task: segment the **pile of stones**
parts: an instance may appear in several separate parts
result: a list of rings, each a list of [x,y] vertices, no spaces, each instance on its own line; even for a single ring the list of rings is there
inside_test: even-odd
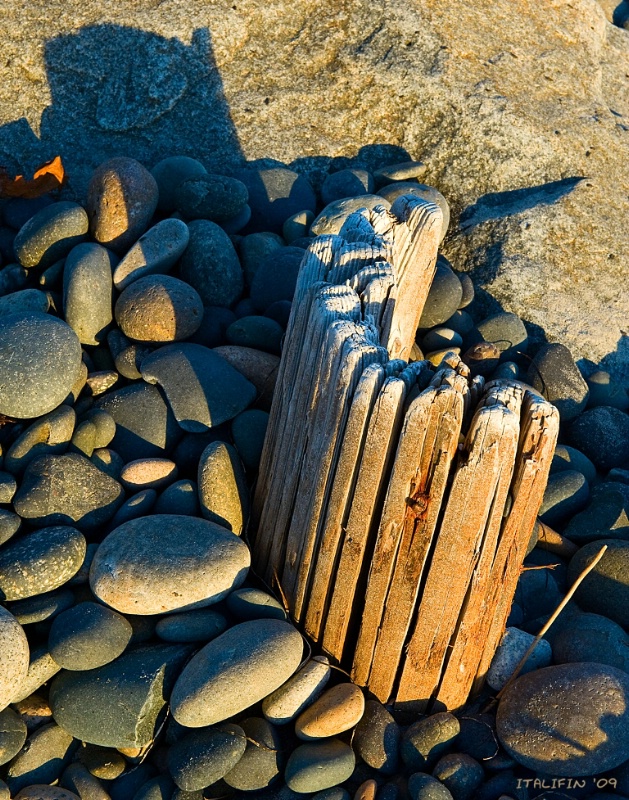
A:
[[[601,370],[583,377],[564,345],[531,346],[523,320],[505,311],[484,319],[476,311],[473,283],[440,256],[412,357],[438,364],[447,351],[459,352],[474,374],[524,380],[559,406],[563,426],[540,518],[565,536],[553,553],[532,542],[505,638],[495,658],[484,695],[464,710],[416,717],[371,699],[311,648],[288,619],[282,604],[252,572],[246,538],[250,496],[260,458],[281,348],[299,267],[312,235],[337,232],[352,210],[389,204],[408,192],[441,205],[447,231],[449,208],[441,193],[418,182],[422,164],[385,165],[372,174],[356,167],[331,173],[316,192],[306,178],[282,166],[250,167],[228,176],[210,175],[198,160],[170,157],[149,169],[121,156],[96,169],[84,204],[49,197],[3,200],[0,209],[0,592],[0,800],[161,800],[212,798],[410,800],[587,797],[629,796],[629,395]],[[486,707],[572,582],[605,542],[608,551],[495,708]]]

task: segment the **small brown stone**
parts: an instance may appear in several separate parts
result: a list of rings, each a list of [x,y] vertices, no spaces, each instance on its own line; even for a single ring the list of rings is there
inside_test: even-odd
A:
[[[368,779],[359,786],[354,795],[354,800],[375,800],[376,792],[378,787],[377,782],[373,779]]]
[[[34,730],[44,724],[52,721],[52,712],[47,701],[38,694],[34,693],[13,705],[15,709],[20,715],[27,728],[29,734]]]
[[[363,693],[359,687],[351,683],[342,683],[328,690],[298,717],[295,724],[295,730],[298,737],[304,740],[314,740],[334,736],[355,726],[360,720],[363,715],[365,707],[365,701]]]

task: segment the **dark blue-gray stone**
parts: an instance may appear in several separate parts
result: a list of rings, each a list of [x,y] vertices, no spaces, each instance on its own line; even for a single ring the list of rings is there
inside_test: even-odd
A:
[[[251,218],[251,207],[246,203],[238,214],[220,223],[221,226],[229,236],[233,236],[239,233],[249,222]]]
[[[260,265],[275,251],[285,246],[285,242],[279,234],[268,231],[265,231],[246,235],[240,240],[238,249],[247,285],[251,286],[254,275]]]
[[[586,383],[575,363],[569,349],[564,345],[557,343],[552,343],[544,345],[538,350],[528,368],[528,382],[558,408],[563,422],[575,419],[584,409],[588,399],[589,391]]]
[[[205,306],[201,324],[196,332],[190,337],[188,341],[206,346],[212,348],[225,344],[225,333],[227,329],[237,318],[234,312],[230,309],[217,306]]]
[[[63,304],[65,320],[75,332],[82,344],[97,345],[105,339],[107,330],[113,319],[112,305],[113,299],[113,285],[112,272],[117,260],[109,250],[95,243],[83,243],[73,248],[66,259],[63,274]]]
[[[235,789],[247,792],[265,789],[277,778],[283,765],[282,745],[277,728],[261,717],[250,717],[239,723],[247,738],[246,750],[237,763],[224,777],[225,783]]]
[[[333,738],[322,741],[300,745],[291,754],[288,760],[285,771],[285,781],[289,788],[296,792],[305,793],[317,792],[341,784],[351,776],[355,765],[355,757],[351,747],[338,739]]]
[[[428,774],[420,772],[416,772],[409,777],[408,784],[408,790],[411,800],[453,800],[453,795],[440,781]]]
[[[181,436],[181,431],[159,388],[140,382],[115,391],[107,393],[97,400],[96,407],[104,409],[112,416],[116,424],[116,433],[110,447],[126,462],[143,457],[160,457],[169,454]]]
[[[171,642],[192,643],[198,642],[206,643],[215,638],[227,629],[228,623],[224,615],[212,609],[202,608],[175,614],[170,614],[161,618],[156,625],[155,632],[160,639]]]
[[[345,169],[328,175],[325,179],[321,188],[321,198],[324,205],[343,198],[359,196],[365,194],[372,194],[374,191],[374,178],[370,173],[363,169]]]
[[[587,505],[590,495],[589,485],[583,474],[574,470],[567,470],[550,475],[539,512],[539,516],[542,521],[552,527],[559,526],[576,513],[580,511]]]
[[[169,774],[163,774],[144,783],[133,796],[132,800],[171,800],[176,786]]]
[[[435,327],[423,336],[421,342],[422,349],[424,353],[458,347],[462,347],[463,340],[460,334],[453,330],[446,327]]]
[[[257,268],[251,283],[251,298],[255,308],[260,312],[264,312],[274,303],[281,300],[292,301],[300,266],[304,257],[303,249],[292,246],[288,246],[272,252]]]
[[[460,724],[458,719],[448,712],[441,712],[424,718],[413,724],[405,731],[401,741],[400,754],[407,768],[413,770],[420,770],[432,767],[443,754],[453,747],[460,730]]]
[[[445,258],[438,256],[436,270],[420,319],[418,329],[425,329],[432,328],[438,325],[443,325],[457,311],[462,295],[462,287],[459,279]]]
[[[115,480],[101,471],[86,457],[77,453],[69,453],[64,455],[43,455],[31,461],[26,469],[22,483],[14,499],[14,507],[17,513],[35,525],[74,524],[81,528],[93,528],[110,520],[123,500],[122,486]]]
[[[502,312],[485,319],[466,335],[464,345],[466,349],[474,344],[481,342],[489,342],[495,344],[500,351],[501,362],[515,360],[521,355],[526,353],[528,348],[528,334],[521,319],[516,314],[508,312]]]
[[[171,745],[168,752],[167,761],[169,771],[178,787],[187,791],[199,790],[214,783],[224,777],[238,762],[245,752],[247,742],[244,730],[236,724],[223,724],[189,733]]]
[[[355,730],[353,738],[353,745],[357,754],[369,765],[384,775],[393,775],[398,771],[399,761],[399,745],[401,737],[401,731],[400,727],[386,708],[379,702],[375,700],[368,700],[365,705],[365,711]]]
[[[12,708],[8,707],[0,712],[0,766],[13,759],[21,749],[25,742],[27,737],[27,727],[18,714]]]
[[[236,171],[233,175],[244,183],[248,190],[250,206],[252,213],[247,229],[248,233],[267,231],[281,233],[283,224],[286,219],[297,212],[307,210],[316,211],[316,197],[312,187],[306,178],[283,166],[273,166],[271,167],[250,167]]]
[[[46,293],[38,289],[23,289],[3,295],[0,299],[0,318],[12,313],[47,313],[50,306],[50,299]]]
[[[138,647],[125,653],[110,663],[92,670],[74,672],[63,671],[55,677],[50,688],[49,701],[54,717],[63,728],[80,740],[108,747],[123,748],[142,747],[151,742],[175,680],[190,653],[190,647],[160,644]]]
[[[130,283],[149,274],[168,273],[184,252],[189,242],[189,231],[187,225],[181,220],[168,218],[159,222],[142,235],[116,267],[113,274],[114,285],[119,290],[125,289]]]
[[[191,157],[178,155],[168,157],[160,161],[151,169],[151,173],[158,186],[159,196],[157,209],[165,213],[169,213],[175,210],[175,191],[181,182],[189,179],[207,174],[206,170],[201,162]]]
[[[287,614],[283,607],[273,596],[262,590],[251,587],[246,587],[231,592],[227,599],[227,609],[240,621],[259,619],[287,619]]]
[[[315,215],[313,211],[307,210],[292,215],[285,220],[282,231],[285,241],[289,244],[308,236],[311,224],[314,221]]]
[[[615,407],[622,411],[629,411],[629,395],[624,387],[614,381],[608,372],[601,370],[597,370],[589,376],[586,380],[589,389],[588,408],[599,406],[604,406]]]
[[[469,713],[462,716],[460,720],[460,732],[456,744],[457,751],[465,753],[480,762],[484,762],[492,758],[498,752],[498,746],[493,732],[494,718],[491,714]]]
[[[218,223],[223,223],[237,216],[247,204],[248,198],[248,190],[243,182],[235,178],[212,174],[206,174],[188,178],[179,184],[174,192],[175,208],[185,220],[206,219]]]
[[[569,620],[555,637],[552,644],[553,658],[555,663],[583,662],[596,662],[615,667],[629,673],[629,636],[622,627],[608,618],[599,614],[583,613]]]
[[[592,561],[605,544],[608,548],[601,559],[580,585],[575,595],[575,599],[579,606],[585,610],[600,614],[608,617],[624,627],[629,627],[629,541],[610,539],[599,540],[585,545],[571,558],[568,570],[568,579],[571,584]]]
[[[274,320],[280,324],[283,329],[287,328],[292,307],[292,302],[288,300],[279,300],[274,302],[265,310],[264,315]]]
[[[258,470],[269,418],[268,412],[257,409],[248,409],[243,412],[233,419],[231,423],[231,430],[235,446],[246,468],[253,471]]]
[[[198,494],[198,488],[195,482],[189,479],[182,479],[172,484],[164,490],[158,497],[154,509],[154,513],[161,514],[174,514],[192,516],[198,515],[199,511]]]
[[[78,604],[56,616],[51,625],[48,640],[49,651],[54,660],[63,668],[69,670],[88,670],[105,665],[121,655],[129,643],[132,633],[132,627],[122,615],[100,604],[88,601]]]
[[[28,786],[51,784],[58,780],[61,774],[72,758],[79,745],[78,741],[68,732],[55,723],[50,723],[36,730],[27,740],[23,748],[8,765],[6,773],[6,782],[14,796],[22,789]]]
[[[444,756],[438,761],[432,773],[449,791],[455,800],[467,800],[472,797],[484,779],[484,769],[478,761],[465,753],[452,753]]]
[[[24,224],[15,237],[14,248],[19,263],[26,268],[38,267],[45,268],[67,255],[73,247],[86,239],[89,225],[87,212],[81,206],[71,201],[60,201],[43,208]]]
[[[9,610],[21,625],[32,624],[52,619],[57,615],[74,605],[76,601],[74,593],[71,589],[60,589],[14,602],[9,605]]]
[[[72,329],[63,321],[46,314],[30,313],[26,314],[9,314],[0,321],[0,413],[21,419],[39,416],[56,408],[68,395],[81,373],[81,347],[78,338]]]
[[[563,598],[551,569],[531,569],[521,573],[516,589],[515,600],[523,611],[525,620],[532,620],[552,612]]]
[[[616,467],[625,468],[629,465],[629,414],[612,407],[604,406],[600,406],[584,411],[568,428],[567,435],[569,443],[574,447],[582,451],[595,465],[599,469],[604,472]]]
[[[205,306],[231,306],[238,300],[242,293],[244,285],[244,276],[237,254],[227,233],[215,223],[208,220],[199,219],[191,221],[188,226],[190,235],[189,243],[180,261],[180,277],[195,288],[201,297]]]
[[[629,674],[612,667],[595,663],[581,663],[550,666],[519,677],[510,686],[502,697],[497,711],[496,722],[497,735],[502,745],[517,762],[534,771],[572,777],[595,775],[618,766],[629,759],[629,740],[625,734],[629,725]]]
[[[82,563],[86,552],[86,541],[82,534],[71,526],[59,525],[31,532],[15,538],[0,547],[0,600],[19,600],[54,590],[65,583],[76,574]]]
[[[192,343],[185,343],[161,347],[142,362],[142,377],[151,384],[159,383],[163,388],[176,420],[183,429],[192,432],[203,432],[234,417],[254,401],[257,393],[255,387],[225,360],[208,348]]]
[[[268,317],[253,315],[240,318],[230,325],[226,332],[227,344],[248,347],[280,355],[284,331],[278,323]]]
[[[450,318],[443,323],[444,326],[457,332],[462,336],[465,336],[474,326],[473,320],[469,313],[464,310],[459,309],[454,312]]]
[[[565,444],[558,444],[555,449],[551,466],[551,474],[569,470],[575,470],[583,474],[590,485],[596,480],[597,475],[596,468],[590,459],[578,450]]]
[[[602,538],[609,538],[629,540],[629,487],[611,482],[605,482],[595,487],[592,492],[592,499],[587,508],[571,518],[563,532],[570,540],[579,545]]]

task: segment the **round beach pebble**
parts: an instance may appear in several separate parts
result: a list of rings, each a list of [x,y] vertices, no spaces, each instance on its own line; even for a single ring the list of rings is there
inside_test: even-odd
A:
[[[32,624],[52,619],[58,614],[74,605],[75,601],[74,592],[70,589],[60,589],[38,595],[11,603],[10,610],[21,625]]]
[[[302,657],[303,641],[298,631],[288,622],[270,619],[240,623],[219,636],[197,653],[185,667],[176,683],[171,696],[171,711],[176,721],[187,727],[201,727],[222,721],[248,708],[275,690],[291,676],[299,666]]]
[[[0,709],[4,709],[11,703],[27,675],[29,662],[29,645],[23,629],[12,614],[0,605]]]
[[[240,297],[244,287],[244,276],[237,254],[229,237],[221,227],[210,220],[198,219],[189,223],[189,243],[180,260],[180,274],[182,279],[190,284],[200,294],[204,306],[218,306],[231,307]]]
[[[397,772],[399,761],[399,746],[401,735],[401,729],[387,709],[379,702],[375,700],[368,700],[365,705],[365,711],[361,719],[357,724],[353,739],[353,745],[357,753],[367,764],[375,769],[381,774],[392,775]]]
[[[263,590],[251,587],[246,587],[231,592],[227,599],[227,609],[240,621],[246,621],[254,619],[286,619],[287,615],[284,609],[276,599]]]
[[[57,786],[53,786],[42,784],[34,784],[23,789],[15,796],[15,800],[80,800],[79,796],[68,790]]]
[[[535,638],[533,635],[514,627],[508,627],[503,635],[499,646],[494,655],[485,680],[491,688],[497,691],[501,690],[508,681]],[[537,644],[535,648],[519,671],[523,674],[549,665],[552,658],[551,646],[548,641],[541,639]]]
[[[609,406],[597,406],[580,414],[569,427],[567,432],[569,443],[587,456],[599,470],[606,472],[613,468],[627,468],[629,464],[629,414]]]
[[[12,700],[14,704],[19,703],[25,700],[40,689],[48,681],[61,670],[60,666],[56,664],[50,655],[46,645],[41,645],[33,648],[31,652],[27,675],[22,682]]]
[[[593,492],[591,501],[587,508],[571,518],[563,531],[564,535],[574,543],[579,545],[602,538],[629,539],[629,520],[627,516],[629,509],[629,493],[622,484],[611,482],[597,484]]]
[[[216,441],[209,444],[202,453],[199,462],[197,479],[201,512],[203,517],[228,529],[234,533],[240,535],[248,517],[249,494],[246,476],[238,455],[233,446],[221,441]]]
[[[553,665],[520,677],[509,688],[501,699],[496,718],[497,734],[501,744],[517,762],[536,772],[547,773],[551,768],[554,775],[578,777],[598,774],[620,765],[629,758],[629,740],[626,735],[629,719],[629,674],[612,667],[594,663]]]
[[[316,196],[312,187],[306,178],[298,173],[283,166],[257,167],[252,166],[235,171],[234,176],[246,185],[248,192],[252,216],[246,230],[251,233],[265,231],[281,233],[285,220],[297,212],[316,209]]]
[[[315,212],[308,210],[295,213],[286,219],[283,225],[282,234],[287,244],[289,244],[294,241],[308,236],[309,229],[315,217]]]
[[[356,211],[363,208],[372,209],[380,206],[388,210],[391,206],[390,202],[380,195],[374,194],[363,194],[357,197],[350,197],[334,201],[326,205],[313,222],[310,229],[310,233],[315,236],[327,234],[338,234],[349,216]]]
[[[568,470],[574,470],[582,473],[590,485],[596,480],[597,475],[596,468],[590,459],[578,450],[567,445],[562,444],[558,444],[555,449],[551,465],[551,474]]]
[[[82,534],[74,527],[59,525],[31,532],[14,539],[3,545],[0,551],[0,597],[8,601],[26,598],[56,589],[74,576],[80,567],[86,553],[86,541]]]
[[[21,525],[22,521],[21,517],[13,512],[5,509],[0,509],[0,545],[4,544],[7,541],[18,531]]]
[[[146,230],[157,206],[159,192],[157,182],[144,166],[134,159],[126,157],[116,157],[101,164],[93,173],[88,190],[87,207],[91,234],[97,242],[118,252],[125,252]]]
[[[47,313],[50,307],[50,297],[44,292],[37,289],[24,289],[19,291],[13,292],[0,297],[0,318],[12,313]]]
[[[7,452],[4,459],[4,468],[15,475],[20,475],[29,463],[37,456],[47,454],[61,454],[66,450],[71,440],[76,421],[76,414],[73,408],[67,405],[62,405],[41,417],[33,423],[16,439]]]
[[[88,216],[82,206],[70,201],[60,201],[45,207],[28,220],[16,235],[13,246],[17,259],[22,266],[28,269],[34,267],[46,268],[63,258],[71,251],[73,247],[86,239],[88,228]]]
[[[204,346],[186,342],[174,345],[167,345],[156,350],[142,362],[142,376],[148,383],[161,385],[180,428],[193,433],[200,433],[231,419],[245,409],[255,400],[256,388],[223,358]]]
[[[437,260],[435,274],[420,318],[418,327],[422,330],[445,324],[457,310],[461,300],[463,289],[460,281],[447,260],[440,255]]]
[[[21,749],[27,737],[27,729],[26,725],[18,714],[11,708],[5,708],[0,714],[0,766],[11,760]]]
[[[240,726],[232,724],[225,724],[190,732],[170,746],[167,758],[168,769],[177,786],[188,792],[199,790],[216,782],[228,773],[238,762],[244,754],[247,743],[245,733]]]
[[[321,791],[342,783],[351,776],[355,765],[355,756],[350,746],[337,739],[331,739],[326,741],[310,743],[298,746],[291,754],[288,760],[285,771],[285,780],[288,787],[295,792],[307,794]]]
[[[465,753],[451,753],[442,757],[435,766],[432,773],[435,778],[446,787],[456,800],[471,800],[484,779],[484,769],[478,761]]]
[[[188,178],[180,183],[174,191],[174,200],[176,209],[185,220],[206,219],[218,223],[223,223],[239,215],[247,204],[248,198],[248,191],[246,186],[238,179],[231,177],[206,173]]]
[[[363,692],[359,687],[351,683],[342,683],[324,692],[309,708],[300,714],[295,723],[295,732],[299,738],[307,741],[334,736],[352,728],[357,725],[363,715],[365,708],[365,701]]]
[[[192,643],[199,642],[206,643],[215,638],[227,629],[228,623],[224,615],[212,609],[202,608],[165,616],[158,621],[155,630],[156,635],[162,640],[171,642]]]
[[[605,406],[618,408],[623,411],[629,410],[629,396],[625,388],[615,381],[607,371],[602,370],[598,370],[588,376],[586,380],[589,390],[588,407]]]
[[[550,343],[544,345],[538,350],[528,368],[528,382],[548,400],[554,404],[559,410],[562,422],[572,420],[579,416],[586,406],[589,394],[588,386],[576,365],[570,351],[565,345],[557,343]],[[572,443],[578,448],[578,443]]]
[[[372,194],[374,190],[374,180],[372,175],[364,169],[345,169],[328,175],[325,179],[321,188],[321,197],[323,204],[327,206],[328,204],[338,200],[350,197],[356,197],[365,194]]]
[[[117,323],[124,334],[135,341],[150,343],[164,343],[183,340],[192,335],[200,326],[203,315],[203,303],[197,291],[188,283],[167,275],[149,275],[132,282],[121,294],[115,305],[115,315]]]
[[[161,492],[157,500],[153,511],[158,514],[176,514],[194,516],[199,516],[198,488],[197,484],[189,479],[183,479],[173,483]]]
[[[244,581],[250,564],[250,554],[246,545],[225,528],[203,519],[174,515],[154,515],[135,519],[123,524],[107,535],[98,548],[90,570],[90,587],[99,600],[124,614],[147,615],[207,606],[217,602]]]
[[[45,314],[9,314],[0,321],[0,413],[21,419],[39,416],[57,407],[69,394],[81,371],[81,347],[78,338],[70,326],[63,321]]]
[[[65,767],[70,761],[78,744],[69,733],[56,724],[51,723],[36,730],[28,739],[23,749],[9,764],[7,768],[6,781],[12,793],[16,793],[33,784],[44,783],[52,784],[57,781]]]
[[[609,665],[629,673],[629,636],[622,627],[608,618],[599,614],[583,613],[570,620],[555,634],[552,644],[553,661],[558,664],[564,663],[595,662]]]
[[[411,800],[454,800],[453,796],[449,790],[437,779],[430,775],[425,773],[418,772],[411,775],[408,780],[408,790]]]
[[[106,747],[125,748],[144,747],[153,740],[157,721],[165,705],[175,679],[191,652],[190,647],[182,645],[159,644],[140,646],[126,652],[110,663],[90,670],[72,671],[63,670],[54,679],[50,687],[49,700],[54,717],[63,729],[81,741]]]
[[[282,237],[275,233],[268,231],[263,231],[243,236],[239,243],[238,247],[240,258],[244,272],[246,283],[250,286],[253,278],[258,268],[272,253],[277,251],[285,246],[285,242]]]
[[[460,731],[460,722],[453,714],[446,712],[439,712],[413,723],[404,733],[401,743],[401,758],[409,769],[420,770],[432,767],[436,762],[453,744]]]
[[[206,174],[206,170],[201,162],[191,157],[178,155],[180,156],[171,156],[161,160],[151,169],[151,173],[157,183],[159,192],[158,209],[166,214],[175,210],[175,191],[179,184],[186,180]]]
[[[515,359],[521,354],[526,353],[528,346],[528,334],[521,319],[515,313],[503,312],[498,314],[488,317],[481,322],[471,331],[466,335],[466,346],[483,342],[488,342],[497,346],[500,352],[500,358],[502,362],[509,361]]]
[[[553,527],[559,525],[587,506],[590,496],[589,484],[583,474],[575,470],[566,470],[550,474],[539,512],[540,521]]]
[[[110,800],[110,797],[99,780],[89,772],[83,764],[74,762],[65,769],[60,780],[60,784],[69,789],[77,793],[79,797],[89,800]]]
[[[219,355],[252,383],[256,390],[257,396],[256,405],[265,411],[269,411],[271,406],[278,372],[280,359],[277,355],[262,352],[252,348],[229,345],[214,347],[213,352]]]
[[[174,481],[177,476],[177,465],[169,459],[152,459],[144,458],[127,463],[121,472],[120,481],[125,488],[130,491],[138,491],[146,489],[159,489]]]
[[[282,764],[282,744],[277,729],[264,719],[257,717],[244,719],[240,724],[244,733],[247,737],[246,750],[235,766],[228,773],[223,776],[226,784],[240,791],[253,791],[263,789],[269,786],[279,774]]]
[[[81,528],[93,528],[111,519],[122,500],[123,490],[119,483],[96,467],[87,457],[78,453],[69,453],[64,455],[48,455],[40,456],[29,463],[21,485],[14,499],[14,507],[17,513],[37,526],[74,524]]]
[[[331,676],[331,669],[328,659],[323,656],[316,656],[308,662],[285,683],[265,697],[262,704],[262,711],[266,719],[275,725],[284,725],[296,718],[301,712],[315,701],[322,693]]]
[[[187,225],[180,219],[168,218],[161,221],[144,233],[120,261],[113,273],[113,281],[116,288],[120,291],[136,280],[151,274],[161,273],[168,273],[179,259],[187,247],[189,240],[189,231]]]
[[[585,545],[572,557],[568,570],[568,580],[571,585],[600,551],[603,546],[607,544],[607,549],[600,560],[583,581],[577,590],[575,600],[582,609],[604,615],[626,628],[629,624],[629,541],[609,538],[595,541]]]
[[[106,331],[113,319],[112,307],[113,295],[112,271],[116,260],[110,251],[98,244],[92,243],[84,243],[74,247],[65,260],[63,276],[63,304],[65,320],[78,336],[80,343],[88,345],[97,345],[105,339]]]
[[[83,602],[60,614],[55,618],[51,626],[48,641],[48,645],[51,656],[61,667],[71,670],[89,670],[106,664],[119,656],[126,648],[131,638],[132,628],[128,621],[121,615],[110,609],[94,602]]]
[[[298,247],[287,246],[273,252],[259,264],[251,282],[251,300],[257,312],[264,313],[272,305],[280,300],[292,301],[300,267],[304,257],[304,250]]]
[[[102,780],[113,780],[125,772],[126,762],[124,758],[118,751],[111,748],[106,748],[95,745],[85,744],[80,750],[78,756],[80,761],[89,771],[93,775]]]
[[[232,345],[249,347],[279,355],[281,351],[281,346],[284,335],[284,330],[277,322],[265,316],[251,315],[239,318],[229,326],[226,332],[227,342]]]

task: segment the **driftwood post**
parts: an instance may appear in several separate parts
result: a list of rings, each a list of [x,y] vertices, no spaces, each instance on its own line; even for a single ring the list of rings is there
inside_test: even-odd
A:
[[[482,681],[503,632],[524,555],[539,510],[558,431],[558,412],[530,387],[501,380],[485,385],[452,353],[436,369],[426,361],[407,364],[417,325],[433,277],[442,222],[438,206],[404,195],[387,212],[382,207],[353,213],[337,236],[318,237],[306,253],[299,276],[271,413],[254,502],[254,563],[260,576],[283,593],[295,621],[331,659],[351,670],[352,679],[382,700],[415,710],[460,708]]]

